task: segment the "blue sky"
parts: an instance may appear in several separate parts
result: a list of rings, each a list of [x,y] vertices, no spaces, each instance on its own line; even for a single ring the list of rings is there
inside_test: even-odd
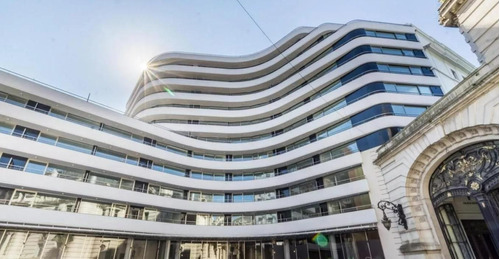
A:
[[[235,0],[219,0],[95,1],[67,1],[49,0],[27,1],[7,1],[0,1],[0,67],[5,68],[84,97],[91,93],[90,99],[124,111],[126,102],[141,73],[141,65],[160,53],[174,51],[230,55],[242,55],[254,53],[271,45]],[[463,56],[475,65],[479,64],[457,28],[445,28],[438,24],[438,0],[416,1],[412,0],[253,0],[240,0],[274,43],[298,26],[317,26],[325,22],[344,23],[356,19],[372,20],[396,23],[412,23]]]

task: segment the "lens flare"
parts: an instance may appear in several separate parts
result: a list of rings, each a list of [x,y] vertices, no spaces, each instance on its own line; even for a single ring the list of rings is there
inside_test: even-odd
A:
[[[173,92],[169,89],[166,87],[164,87],[164,90],[170,94],[171,96],[175,96]]]
[[[312,241],[316,243],[317,245],[321,247],[325,247],[328,246],[328,241],[327,237],[320,233],[317,233],[312,239]]]

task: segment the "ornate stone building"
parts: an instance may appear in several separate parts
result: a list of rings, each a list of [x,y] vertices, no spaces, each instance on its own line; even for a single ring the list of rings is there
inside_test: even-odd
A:
[[[439,9],[441,25],[452,27],[458,27],[482,65],[419,117],[411,123],[389,142],[378,149],[376,162],[378,166],[381,189],[386,189],[386,199],[402,205],[408,224],[407,230],[400,226],[390,229],[385,237],[395,241],[395,248],[399,248],[400,255],[409,258],[498,258],[498,100],[498,0],[474,1],[452,0],[454,1],[442,1]],[[388,212],[388,217],[394,219],[398,216]],[[382,220],[382,211],[378,216]]]

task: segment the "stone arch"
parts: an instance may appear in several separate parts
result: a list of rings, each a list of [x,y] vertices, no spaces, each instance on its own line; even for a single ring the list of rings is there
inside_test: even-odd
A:
[[[441,230],[430,198],[429,187],[430,178],[439,165],[449,156],[459,150],[468,146],[481,142],[491,140],[498,140],[499,127],[496,125],[480,125],[461,129],[450,133],[425,148],[418,156],[409,169],[405,185],[406,189],[406,197],[408,201],[407,215],[413,219],[410,225],[418,236],[414,240],[410,246],[418,246],[420,250],[440,250],[445,257],[450,258],[449,251],[445,248],[446,244],[443,234]]]

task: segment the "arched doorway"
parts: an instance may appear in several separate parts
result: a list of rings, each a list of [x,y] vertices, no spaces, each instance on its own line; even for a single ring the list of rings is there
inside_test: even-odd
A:
[[[499,170],[498,147],[498,141],[488,141],[475,144],[462,149],[454,153],[441,163],[434,172],[431,177],[429,185],[429,194],[444,236],[452,257],[457,258],[498,258],[498,207],[498,174]]]

